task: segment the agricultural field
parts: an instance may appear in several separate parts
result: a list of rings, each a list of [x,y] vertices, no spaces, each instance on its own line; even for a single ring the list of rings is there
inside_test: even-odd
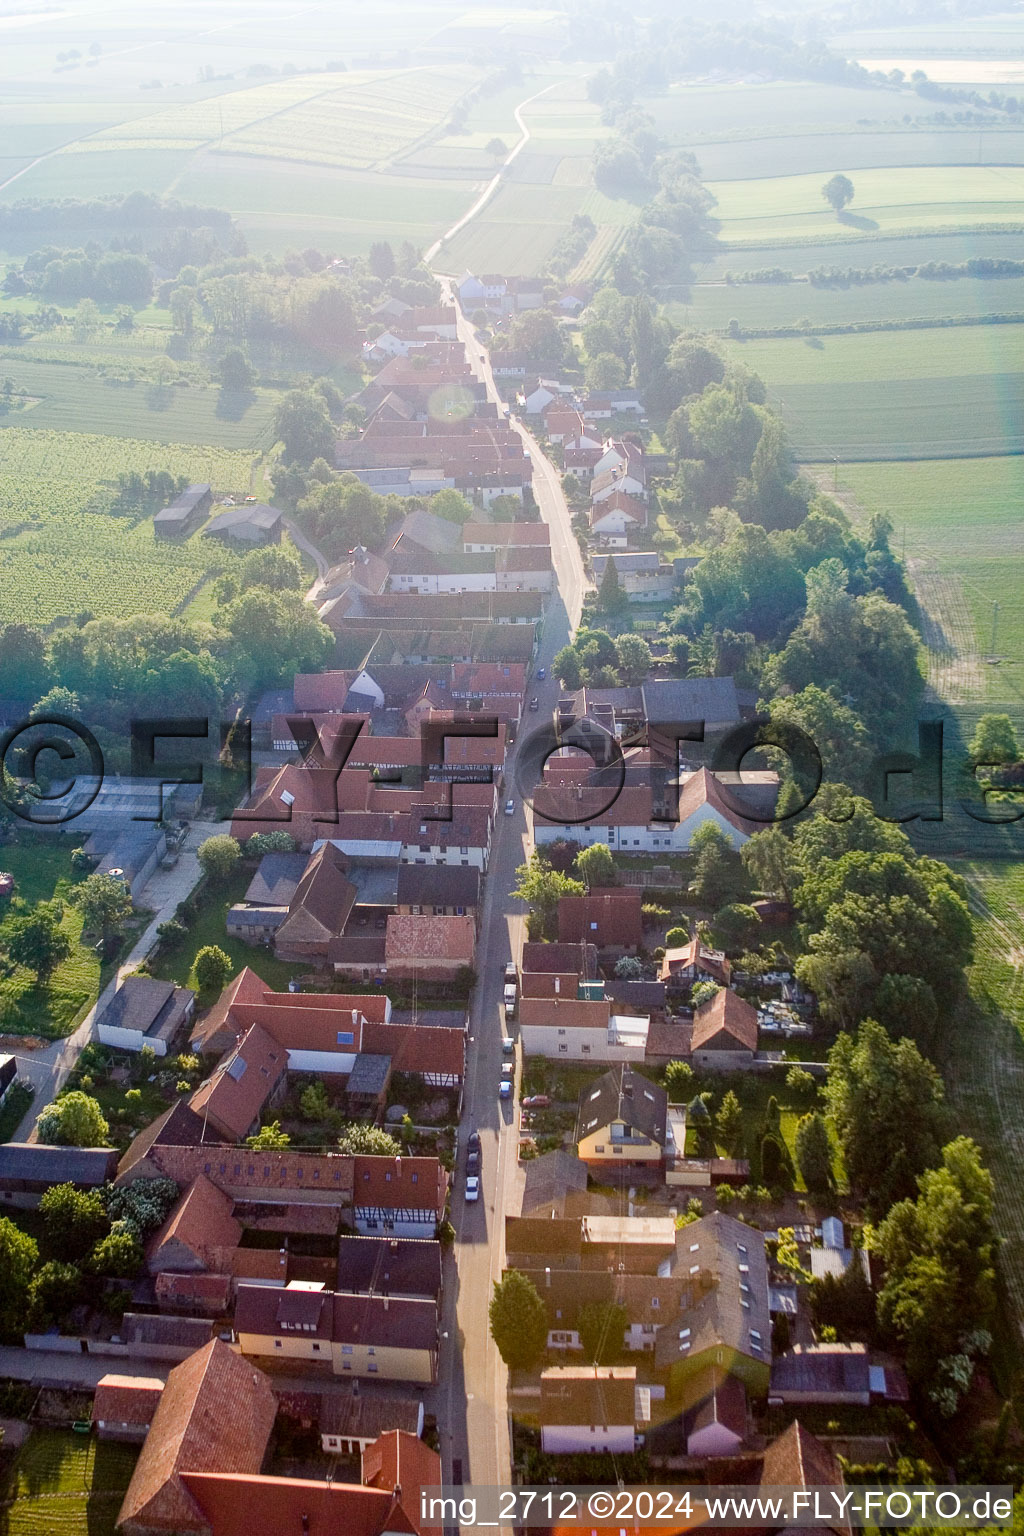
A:
[[[970,999],[961,1007],[950,1035],[949,1058],[944,1067],[948,1094],[962,1123],[961,1129],[979,1142],[995,1178],[996,1222],[1004,1242],[999,1261],[1015,1314],[1024,1316],[1024,1198],[1020,1177],[1020,1163],[1024,1148],[1024,1004],[1021,963],[1024,952],[1024,864],[963,859],[953,867],[969,881],[976,953],[969,974]]]
[[[861,89],[812,83],[776,82],[761,84],[676,84],[661,96],[645,98],[642,106],[654,117],[656,131],[674,143],[692,145],[698,153],[701,142],[729,137],[739,140],[788,132],[827,134],[855,126],[882,125],[902,128],[904,116],[916,117],[933,113],[936,107],[908,89]]]
[[[776,266],[802,274],[818,266],[868,267],[875,266],[917,265],[928,261],[958,263],[977,257],[1021,259],[1021,234],[986,230],[939,233],[915,233],[888,235],[864,234],[846,239],[839,245],[833,240],[817,241],[783,241],[710,251],[694,262],[695,277],[702,283],[723,280],[726,273]]]
[[[1020,562],[1024,555],[1024,532],[1020,512],[1024,483],[1024,458],[1007,456],[1001,458],[893,463],[844,464],[840,471],[840,486],[854,498],[851,509],[866,517],[876,510],[885,512],[895,525],[894,545],[901,549],[904,536],[915,589],[925,611],[924,638],[934,657],[932,679],[941,695],[989,702],[992,708],[1017,710],[1024,693],[1024,599],[1019,578]],[[995,653],[1004,659],[998,667],[985,666],[979,659],[990,652],[994,602],[999,604]]]
[[[1015,223],[1024,218],[1024,168],[985,166],[905,166],[882,169],[849,169],[857,192],[852,204],[839,219],[823,200],[820,174],[715,182],[710,186],[717,199],[721,238],[736,243],[788,236],[844,238],[853,232],[878,229],[886,231]]]
[[[940,458],[1024,452],[1024,373],[1019,370],[1024,331],[1020,325],[984,325],[880,333],[730,343],[729,351],[766,380],[770,399],[784,415],[798,457],[810,461]]]
[[[269,437],[277,395],[262,389],[241,397],[223,396],[217,388],[127,379],[124,365],[115,373],[100,373],[89,367],[23,360],[19,350],[7,349],[0,353],[0,377],[12,379],[16,406],[24,400],[25,406],[0,417],[0,454],[4,423],[14,423],[26,429],[47,429],[132,438],[170,444],[201,444],[233,450],[254,450]]]
[[[723,331],[734,318],[745,331],[795,326],[806,320],[813,326],[863,322],[898,324],[909,318],[935,320],[953,317],[967,321],[996,314],[1024,317],[1024,277],[997,279],[966,278],[946,281],[912,278],[884,283],[825,287],[798,280],[787,284],[697,283],[690,288],[688,301],[676,300],[666,306],[666,313],[677,325]],[[773,252],[771,266],[791,262],[797,253]],[[910,265],[914,258],[909,250],[902,253]]]
[[[114,1536],[116,1518],[138,1457],[138,1447],[105,1441],[67,1430],[35,1429],[17,1455],[3,1494],[8,1503],[3,1512],[4,1536],[85,1536]]]
[[[703,176],[710,181],[815,173],[825,176],[837,171],[917,165],[959,166],[964,165],[1015,165],[1024,157],[1024,132],[1005,128],[936,128],[909,124],[896,129],[868,131],[852,127],[826,134],[785,133],[742,140],[728,139],[699,145],[696,152]]]

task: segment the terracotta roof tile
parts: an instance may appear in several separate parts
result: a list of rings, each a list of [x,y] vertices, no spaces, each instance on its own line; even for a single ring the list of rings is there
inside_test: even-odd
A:
[[[738,1047],[752,1051],[757,1049],[758,1027],[756,1010],[728,988],[721,988],[715,995],[697,1009],[694,1018],[691,1047],[693,1051],[705,1048],[734,1049]]]

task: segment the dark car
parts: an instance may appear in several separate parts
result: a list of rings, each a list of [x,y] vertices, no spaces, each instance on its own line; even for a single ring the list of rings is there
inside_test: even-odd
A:
[[[467,1149],[470,1154],[475,1153],[479,1156],[481,1148],[481,1140],[479,1132],[475,1130],[470,1133],[467,1142]]]
[[[537,669],[537,678],[542,681],[546,679],[546,668],[542,666]]]
[[[467,1156],[466,1165],[466,1172],[467,1176],[479,1176],[481,1165],[481,1155],[479,1151],[470,1151]]]
[[[538,698],[535,697],[530,700],[529,707],[529,712],[536,712],[539,707],[539,703]]]

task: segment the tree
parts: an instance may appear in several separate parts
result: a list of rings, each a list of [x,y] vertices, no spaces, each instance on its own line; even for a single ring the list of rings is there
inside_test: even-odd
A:
[[[637,956],[623,955],[615,963],[614,972],[616,979],[631,981],[643,979],[643,963]]]
[[[252,551],[243,558],[237,573],[239,591],[244,591],[252,587],[262,587],[274,591],[301,590],[304,580],[301,564],[295,555],[277,546],[270,545]]]
[[[505,1364],[511,1369],[529,1370],[537,1361],[546,1345],[548,1330],[547,1310],[532,1281],[518,1270],[508,1269],[500,1281],[494,1281],[494,1290],[489,1306],[489,1318],[491,1335]]]
[[[219,946],[209,945],[201,947],[196,956],[194,964],[195,977],[200,990],[205,993],[219,993],[227,983],[234,971],[234,963],[229,955]]]
[[[0,1217],[0,1337],[9,1343],[21,1341],[26,1327],[31,1280],[38,1263],[38,1248],[35,1240],[23,1232],[7,1217]]]
[[[326,1088],[322,1080],[316,1080],[308,1085],[302,1092],[300,1096],[300,1108],[303,1118],[312,1122],[322,1122],[327,1116],[331,1108]]]
[[[588,891],[600,887],[610,887],[617,885],[617,873],[614,859],[608,846],[602,843],[595,843],[580,850],[576,857],[576,868]]]
[[[386,281],[395,275],[396,267],[394,252],[389,242],[385,241],[376,241],[371,244],[368,258],[370,269],[374,276],[382,281]]]
[[[38,1270],[30,1284],[28,1303],[30,1326],[37,1331],[43,1331],[60,1322],[82,1297],[84,1278],[77,1265],[53,1260],[46,1263]]]
[[[641,636],[628,633],[619,637],[615,642],[618,664],[621,680],[624,686],[638,686],[647,678],[652,662],[652,655],[649,645]]]
[[[336,1143],[340,1150],[351,1155],[397,1156],[401,1154],[402,1148],[400,1142],[387,1131],[366,1122],[353,1122],[343,1127]]]
[[[39,903],[28,915],[9,918],[4,926],[7,953],[15,963],[35,972],[40,982],[45,983],[59,964],[70,956],[72,947],[69,939],[60,926],[61,916],[60,904]]]
[[[583,896],[586,890],[583,883],[551,868],[535,848],[527,862],[516,869],[516,884],[509,893],[515,898],[527,903],[543,927],[551,926],[557,911],[558,903],[562,896]]]
[[[286,395],[276,409],[274,419],[274,434],[283,443],[285,461],[308,466],[318,457],[329,459],[333,457],[336,434],[323,395],[311,390],[295,390]]]
[[[251,390],[255,382],[255,372],[240,348],[234,347],[227,350],[222,356],[218,365],[218,370],[221,388],[227,393],[244,393]]]
[[[473,516],[473,507],[466,497],[451,487],[439,491],[432,496],[429,503],[429,509],[434,515],[458,524],[463,524]]]
[[[291,1142],[290,1136],[282,1130],[279,1119],[261,1127],[259,1131],[246,1139],[246,1146],[254,1150],[267,1150],[274,1151],[287,1149]]]
[[[886,1267],[886,1280],[878,1298],[878,1316],[883,1328],[905,1346],[911,1379],[926,1390],[943,1413],[955,1411],[961,1391],[970,1383],[972,1355],[986,1351],[995,1303],[995,1236],[993,1222],[993,1182],[974,1141],[962,1136],[942,1148],[941,1166],[924,1171],[917,1181],[917,1198],[906,1198],[893,1206],[878,1232],[878,1252]],[[960,1373],[950,1362],[959,1354],[966,1358]]]
[[[724,1146],[729,1157],[736,1158],[742,1155],[744,1143],[744,1126],[742,1109],[739,1099],[731,1088],[725,1093],[717,1115],[717,1136],[720,1143]]]
[[[749,889],[742,863],[724,832],[713,821],[700,825],[691,837],[690,852],[696,855],[691,889],[700,905],[712,911],[748,894]]]
[[[82,911],[84,929],[99,934],[104,941],[122,931],[133,911],[130,891],[123,879],[108,874],[94,873],[72,891],[70,900]]]
[[[485,147],[485,152],[489,155],[497,159],[505,159],[508,153],[508,148],[504,140],[496,136],[490,139]]]
[[[203,873],[211,883],[221,883],[227,880],[234,870],[241,856],[241,849],[236,839],[226,834],[219,834],[206,839],[197,849],[197,857]]]
[[[848,177],[841,173],[836,173],[822,186],[822,195],[838,215],[852,201],[855,194],[854,184]]]
[[[108,1145],[109,1127],[97,1099],[83,1092],[76,1090],[65,1093],[42,1110],[36,1121],[38,1140],[46,1144],[85,1147],[100,1147]]]
[[[560,681],[564,690],[572,693],[582,686],[582,671],[578,654],[571,645],[566,645],[555,654],[551,667],[552,674]]]
[[[699,981],[691,988],[691,1005],[695,1011],[716,996],[722,989],[717,983],[710,981]]]
[[[624,1306],[612,1301],[590,1303],[581,1307],[578,1315],[577,1326],[584,1357],[587,1362],[602,1365],[611,1364],[621,1356],[624,1346],[624,1335],[630,1324],[629,1312]]]
[[[216,625],[229,636],[229,663],[235,686],[242,690],[268,687],[298,671],[319,671],[337,640],[321,621],[314,607],[306,603],[301,593],[289,591],[272,592],[262,588],[253,588],[242,593],[216,616]]]
[[[716,1155],[715,1128],[709,1104],[709,1093],[696,1095],[687,1107],[687,1126],[693,1130],[696,1140],[697,1157],[712,1158]]]
[[[792,843],[779,826],[772,826],[756,833],[741,849],[741,858],[758,889],[768,897],[777,897],[790,903],[799,877],[798,859]]]
[[[585,378],[588,388],[594,390],[613,389],[622,387],[626,383],[627,369],[623,360],[613,352],[604,351],[591,358],[586,364]]]
[[[80,1261],[109,1229],[111,1223],[100,1190],[81,1191],[69,1182],[49,1187],[40,1198],[39,1211],[44,1227],[46,1250],[56,1258],[70,1262]]]
[[[814,1194],[826,1195],[833,1186],[832,1149],[824,1117],[816,1112],[802,1117],[797,1126],[795,1145],[797,1165],[809,1191]]]
[[[987,713],[980,716],[968,748],[968,753],[971,764],[987,766],[1019,762],[1021,754],[1016,731],[1008,714]]]
[[[665,948],[679,948],[687,946],[691,940],[688,928],[684,926],[675,926],[667,930],[665,938]]]
[[[136,1277],[144,1264],[144,1250],[138,1238],[127,1226],[118,1225],[113,1228],[110,1233],[96,1244],[89,1259],[89,1267],[94,1273],[109,1278],[130,1279]]]
[[[108,1214],[117,1224],[119,1229],[131,1231],[141,1240],[161,1227],[179,1197],[178,1185],[170,1178],[141,1178],[122,1186],[115,1186],[107,1191],[106,1200]]]
[[[598,592],[597,606],[600,612],[609,616],[619,615],[628,605],[628,596],[622,588],[613,556],[608,556]]]
[[[712,924],[713,939],[716,947],[728,951],[740,951],[755,945],[762,920],[751,905],[739,903],[733,903],[721,908],[714,917]]]
[[[669,1062],[665,1069],[665,1085],[673,1103],[681,1103],[685,1101],[686,1095],[692,1088],[694,1076],[692,1067],[686,1062],[678,1060]]]
[[[788,1153],[780,1135],[771,1131],[763,1137],[761,1143],[761,1175],[763,1183],[770,1189],[787,1188],[792,1185],[792,1175]]]
[[[862,1195],[871,1215],[883,1217],[893,1203],[913,1195],[918,1175],[938,1161],[948,1121],[940,1075],[908,1038],[893,1042],[878,1022],[868,1019],[854,1035],[842,1034],[830,1050],[825,1097],[836,1131],[850,1183]]]

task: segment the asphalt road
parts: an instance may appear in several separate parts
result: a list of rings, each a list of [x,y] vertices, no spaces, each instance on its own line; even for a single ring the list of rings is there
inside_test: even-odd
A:
[[[507,1484],[511,1473],[506,1370],[488,1334],[488,1303],[504,1262],[503,1220],[516,1179],[519,1108],[518,1076],[521,1065],[517,1051],[517,1090],[514,1100],[500,1100],[498,1092],[502,1059],[504,966],[510,958],[519,959],[525,928],[525,906],[509,897],[516,867],[525,860],[532,844],[527,812],[515,776],[515,763],[532,724],[550,719],[560,690],[550,676],[551,657],[566,643],[578,622],[586,580],[558,473],[526,429],[516,422],[533,460],[534,490],[543,518],[550,524],[556,588],[548,599],[537,664],[550,673],[543,683],[533,675],[527,694],[540,702],[537,714],[525,713],[517,743],[508,756],[503,799],[514,798],[514,814],[498,814],[485,884],[478,948],[478,980],[471,1009],[461,1143],[451,1210],[457,1236],[453,1255],[447,1264],[439,1380],[431,1396],[439,1427],[445,1480],[484,1485]],[[480,1201],[468,1205],[463,1198],[466,1137],[475,1128],[482,1138]],[[459,311],[459,330],[477,375],[486,379],[491,398],[499,399],[489,367],[469,323]]]

